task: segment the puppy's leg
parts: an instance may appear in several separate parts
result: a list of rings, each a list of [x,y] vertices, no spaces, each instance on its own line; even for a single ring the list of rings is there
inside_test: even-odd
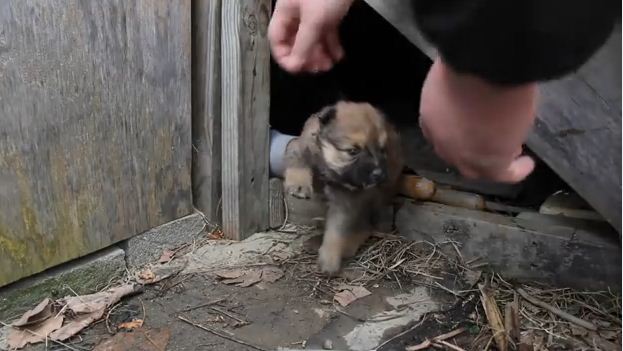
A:
[[[343,259],[353,257],[361,245],[370,236],[370,231],[366,228],[358,224],[359,216],[355,213],[348,211],[344,208],[337,206],[330,206],[327,217],[323,242],[319,250],[318,262],[321,272],[333,275],[340,271]]]
[[[298,198],[307,199],[311,198],[313,191],[313,174],[311,169],[303,156],[304,143],[302,139],[295,139],[291,141],[286,150],[286,167],[284,177],[284,189],[286,193]]]

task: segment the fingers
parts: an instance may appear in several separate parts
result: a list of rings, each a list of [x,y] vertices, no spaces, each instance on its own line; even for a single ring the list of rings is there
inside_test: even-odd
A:
[[[328,31],[313,23],[293,23],[276,13],[273,17],[269,25],[268,34],[272,54],[276,62],[285,70],[291,73],[308,72],[317,73],[330,70],[336,62],[340,60],[344,55],[343,50],[338,38],[337,29]]]
[[[520,156],[513,161],[506,170],[502,171],[496,176],[494,180],[501,182],[512,183],[517,183],[522,181],[531,174],[535,167],[535,162],[531,157],[527,156]]]

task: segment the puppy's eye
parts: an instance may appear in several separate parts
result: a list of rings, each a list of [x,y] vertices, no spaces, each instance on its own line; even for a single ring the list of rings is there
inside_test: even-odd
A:
[[[355,156],[360,153],[360,149],[358,148],[350,148],[345,151],[351,156]]]

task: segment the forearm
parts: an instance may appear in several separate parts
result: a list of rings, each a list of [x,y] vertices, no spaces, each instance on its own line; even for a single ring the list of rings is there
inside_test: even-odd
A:
[[[459,72],[472,74],[497,85],[515,85],[558,78],[577,69],[591,57],[607,39],[620,12],[620,2],[612,0],[453,0],[410,0],[416,21],[424,35],[438,50],[445,63]]]

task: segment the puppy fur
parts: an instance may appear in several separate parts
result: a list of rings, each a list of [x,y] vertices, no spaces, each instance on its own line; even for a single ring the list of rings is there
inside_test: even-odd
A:
[[[389,204],[397,189],[397,185],[403,165],[398,134],[379,111],[368,103],[341,102],[325,108],[307,119],[300,136],[292,141],[286,151],[286,165],[284,185],[286,193],[299,198],[309,199],[315,194],[325,194],[328,208],[322,245],[319,250],[318,264],[322,272],[332,275],[340,271],[343,259],[354,256],[363,242],[367,240],[378,220],[382,207]]]

